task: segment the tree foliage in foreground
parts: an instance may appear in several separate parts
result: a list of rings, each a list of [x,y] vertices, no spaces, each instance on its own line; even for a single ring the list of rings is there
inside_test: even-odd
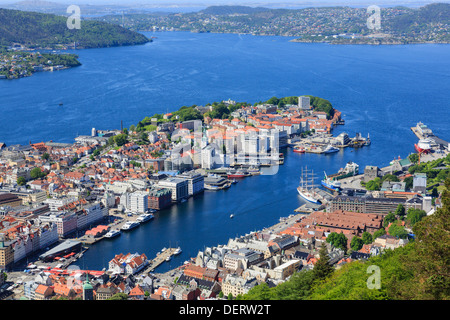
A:
[[[257,300],[261,299],[268,300],[272,299],[279,300],[291,299],[302,300],[374,300],[450,300],[450,225],[450,178],[445,183],[446,188],[442,194],[443,207],[438,209],[434,214],[424,217],[414,224],[413,230],[416,240],[394,250],[386,249],[382,255],[373,257],[366,262],[358,261],[353,261],[334,271],[329,275],[321,279],[315,277],[313,270],[296,272],[288,281],[273,288],[269,288],[266,284],[259,285],[250,290],[242,299]],[[372,273],[368,273],[368,267],[373,265],[378,266],[380,271],[381,289],[370,289],[367,284]]]

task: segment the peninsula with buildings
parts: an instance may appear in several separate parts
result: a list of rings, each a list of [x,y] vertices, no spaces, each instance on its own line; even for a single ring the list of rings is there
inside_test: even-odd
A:
[[[187,31],[203,33],[229,33],[295,37],[294,42],[315,42],[335,44],[400,44],[423,43],[449,43],[450,9],[450,3],[433,3],[417,8],[409,8],[404,6],[380,7],[380,23],[378,28],[368,28],[368,22],[374,12],[365,7],[356,8],[345,6],[310,7],[299,9],[276,9],[259,7],[235,6],[212,6],[197,12],[160,14],[156,13],[129,13],[121,15],[105,15],[94,18],[95,20],[118,24],[132,30],[147,31]]]
[[[0,51],[0,79],[16,79],[29,76],[37,72],[63,70],[81,65],[81,63],[77,60],[78,56],[73,54],[42,53],[38,51],[34,52],[18,51],[5,51]]]
[[[332,137],[333,126],[343,124],[340,114],[327,100],[309,96],[270,99],[253,105],[229,100],[202,106],[183,107],[175,112],[148,117],[129,127],[118,130],[100,130],[93,128],[90,135],[76,137],[74,143],[41,142],[24,145],[0,145],[0,267],[4,276],[0,278],[0,299],[27,299],[34,300],[67,299],[101,300],[116,299],[149,300],[261,299],[262,290],[275,299],[286,299],[283,289],[303,277],[308,277],[307,284],[333,272],[339,272],[373,259],[387,259],[386,250],[408,248],[415,244],[414,226],[424,219],[438,219],[445,211],[445,197],[450,187],[443,182],[450,177],[450,159],[448,143],[436,137],[426,125],[420,123],[411,129],[418,137],[417,152],[404,159],[395,159],[386,167],[366,166],[362,174],[357,170],[330,175],[330,179],[339,181],[339,187],[333,190],[320,189],[320,204],[306,204],[288,217],[280,217],[280,224],[229,240],[227,244],[206,248],[177,268],[167,273],[156,273],[158,266],[181,252],[183,248],[162,248],[157,257],[149,257],[143,252],[117,252],[105,270],[76,270],[69,268],[88,248],[103,239],[128,231],[142,223],[152,223],[154,213],[182,202],[206,190],[216,192],[229,187],[238,179],[249,179],[266,167],[282,165],[285,160],[280,148],[321,148],[330,144],[340,147],[363,147],[369,141],[358,136],[352,139],[345,135]],[[362,288],[365,294],[379,294],[374,298],[394,298],[385,290],[381,292]]]

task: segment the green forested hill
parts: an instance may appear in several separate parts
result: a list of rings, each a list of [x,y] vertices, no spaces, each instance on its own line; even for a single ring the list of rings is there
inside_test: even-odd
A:
[[[74,29],[70,30],[67,26],[67,18],[62,16],[15,10],[0,9],[0,45],[7,46],[17,43],[24,45],[30,48],[43,47],[50,47],[54,48],[63,45],[72,44],[76,41],[77,47],[92,48],[141,44],[151,41],[142,34],[128,30],[117,25],[109,24],[104,22],[81,20],[81,29]]]

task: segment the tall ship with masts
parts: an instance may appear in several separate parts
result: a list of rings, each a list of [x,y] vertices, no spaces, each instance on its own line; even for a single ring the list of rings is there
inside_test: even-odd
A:
[[[310,173],[307,168],[306,166],[304,170],[302,167],[301,177],[300,178],[300,183],[297,189],[298,192],[301,197],[305,200],[312,203],[317,204],[321,204],[321,202],[317,199],[317,195],[315,191],[314,190],[315,187],[314,182],[314,178],[315,178],[313,170],[312,169]]]

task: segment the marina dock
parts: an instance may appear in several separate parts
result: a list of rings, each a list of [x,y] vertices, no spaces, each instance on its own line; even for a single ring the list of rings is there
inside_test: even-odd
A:
[[[168,257],[170,257],[170,258],[174,255],[177,248],[169,248],[158,254],[155,258],[150,261],[148,266],[142,271],[145,273],[152,272],[160,265],[164,262],[165,262]]]

